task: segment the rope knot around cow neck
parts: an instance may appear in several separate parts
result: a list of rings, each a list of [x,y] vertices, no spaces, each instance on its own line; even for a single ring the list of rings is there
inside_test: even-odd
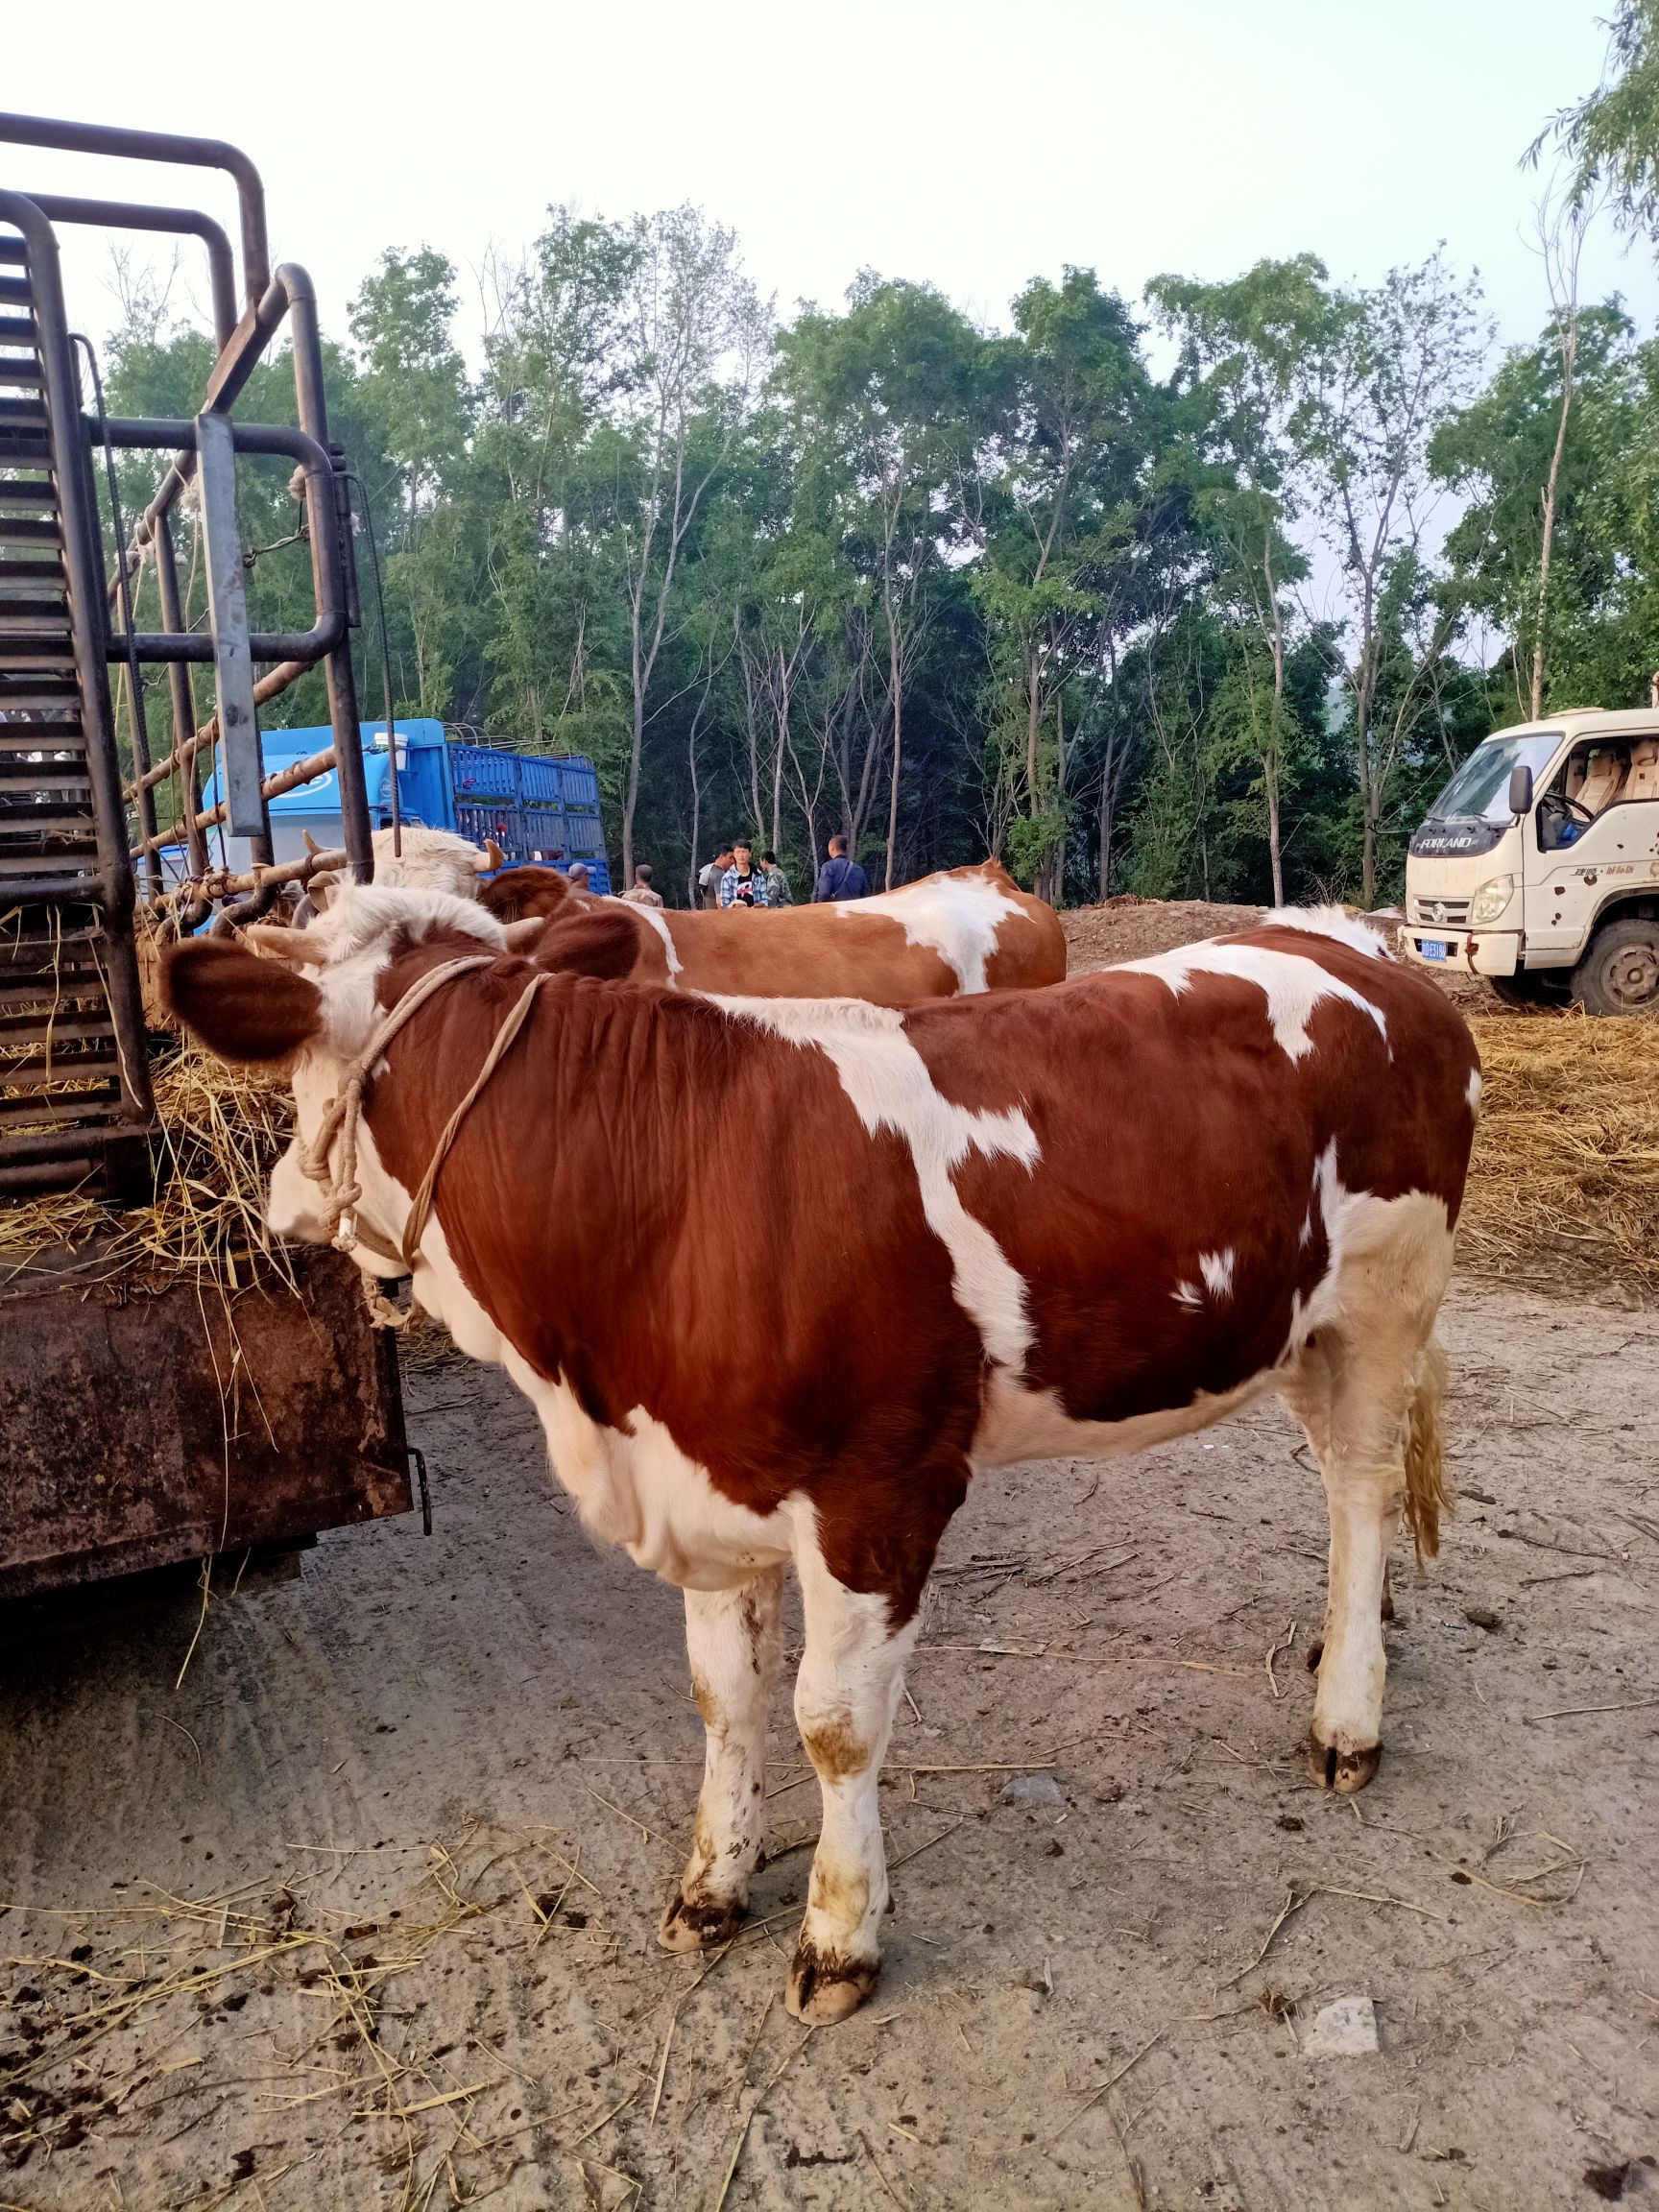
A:
[[[361,1242],[383,1258],[398,1260],[405,1274],[412,1274],[421,1239],[432,1211],[439,1175],[456,1135],[524,1024],[539,987],[550,977],[546,969],[534,972],[493,1041],[480,1070],[446,1121],[414,1198],[397,1252],[394,1253],[358,1229],[355,1211],[363,1195],[357,1173],[359,1131],[366,1091],[387,1048],[418,1010],[446,983],[499,957],[494,950],[442,963],[420,979],[378,1022],[366,1046],[348,1067],[338,1089],[325,1106],[314,1141],[298,1146],[301,1170],[324,1190],[323,1226],[334,1248],[349,1255]],[[368,1308],[374,1326],[402,1328],[412,1315],[395,1307],[371,1284]]]

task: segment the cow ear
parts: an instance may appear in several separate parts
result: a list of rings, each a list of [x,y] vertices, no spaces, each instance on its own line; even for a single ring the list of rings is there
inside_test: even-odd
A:
[[[546,919],[560,909],[572,893],[567,878],[555,869],[530,865],[506,870],[489,882],[480,884],[477,896],[480,903],[504,924],[534,918]]]
[[[533,955],[536,965],[544,969],[609,979],[618,979],[630,975],[637,960],[640,941],[637,924],[632,914],[604,908],[572,914],[569,919],[548,926]]]
[[[322,1026],[323,996],[310,980],[283,963],[261,959],[239,944],[205,938],[179,942],[165,949],[162,964],[162,1001],[182,1025],[223,1059],[246,1063],[278,1063],[299,1050]]]

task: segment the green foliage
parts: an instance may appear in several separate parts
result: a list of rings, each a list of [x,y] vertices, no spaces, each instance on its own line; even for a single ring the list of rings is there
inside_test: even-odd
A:
[[[1561,427],[1562,357],[1555,334],[1507,354],[1477,388],[1482,335],[1472,291],[1438,256],[1364,290],[1336,285],[1312,254],[1262,263],[1225,284],[1162,276],[1144,303],[1174,359],[1155,373],[1141,315],[1086,269],[1030,282],[1002,332],[981,330],[931,286],[861,275],[841,309],[806,305],[781,330],[744,275],[735,239],[690,207],[613,223],[556,206],[523,260],[493,265],[476,380],[466,370],[454,268],[431,248],[383,254],[351,303],[349,346],[327,354],[330,425],[350,455],[382,565],[396,706],[531,749],[587,752],[598,763],[612,854],[651,858],[667,894],[738,829],[780,850],[801,893],[830,832],[843,830],[878,880],[998,854],[1051,898],[1139,893],[1244,901],[1398,895],[1407,836],[1453,763],[1525,697],[1540,590],[1541,500]],[[1659,607],[1659,357],[1613,303],[1585,311],[1557,482],[1545,631],[1548,701],[1645,697]],[[109,402],[122,413],[192,413],[210,367],[211,343],[142,298],[108,349]],[[256,624],[303,627],[310,617],[309,559],[282,468],[251,465],[239,487]],[[1632,100],[1563,126],[1592,167],[1636,130]],[[291,365],[281,353],[255,372],[243,411],[292,421]],[[371,713],[381,696],[368,559],[359,688]],[[315,674],[269,710],[293,725],[325,718]],[[192,621],[205,600],[190,515],[176,525]],[[1626,88],[1647,71],[1647,7],[1631,4]],[[121,479],[130,518],[147,499],[155,469],[129,456]],[[1458,504],[1441,557],[1424,524],[1439,492]],[[160,679],[146,693],[152,728],[166,727]],[[155,613],[154,578],[142,577],[140,621]]]

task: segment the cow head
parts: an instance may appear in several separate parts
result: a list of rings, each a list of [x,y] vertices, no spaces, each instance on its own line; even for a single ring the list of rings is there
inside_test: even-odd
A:
[[[475,902],[436,892],[347,884],[312,926],[302,931],[251,924],[241,941],[198,937],[170,947],[163,963],[163,996],[170,1012],[212,1051],[232,1062],[288,1068],[294,1087],[297,1136],[273,1171],[266,1216],[273,1235],[303,1241],[325,1240],[324,1191],[301,1166],[301,1148],[314,1146],[330,1103],[372,1041],[386,1010],[377,997],[378,978],[391,962],[424,945],[451,958],[508,951],[504,926]],[[366,1270],[387,1277],[402,1272],[394,1258],[411,1197],[379,1169],[366,1132],[358,1162],[360,1244],[355,1255]],[[631,960],[635,942],[627,918],[595,913],[573,919],[556,950],[537,965],[599,976],[618,974],[623,938]],[[405,1076],[421,1070],[406,1054],[399,1065]]]
[[[480,878],[504,867],[504,855],[493,839],[481,850],[458,833],[412,825],[396,831],[387,829],[373,833],[374,883],[377,888],[426,889],[464,899],[477,897]],[[347,871],[330,868],[315,872],[305,889],[316,908],[325,910],[349,878]],[[309,832],[305,832],[306,849],[314,854],[319,850]]]

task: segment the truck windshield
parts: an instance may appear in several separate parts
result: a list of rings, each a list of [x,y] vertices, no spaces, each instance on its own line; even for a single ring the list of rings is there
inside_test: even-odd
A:
[[[1507,788],[1512,770],[1518,766],[1529,767],[1536,781],[1561,743],[1561,731],[1521,733],[1481,742],[1463,763],[1431,807],[1429,819],[1442,821],[1479,819],[1494,822],[1508,820]]]

